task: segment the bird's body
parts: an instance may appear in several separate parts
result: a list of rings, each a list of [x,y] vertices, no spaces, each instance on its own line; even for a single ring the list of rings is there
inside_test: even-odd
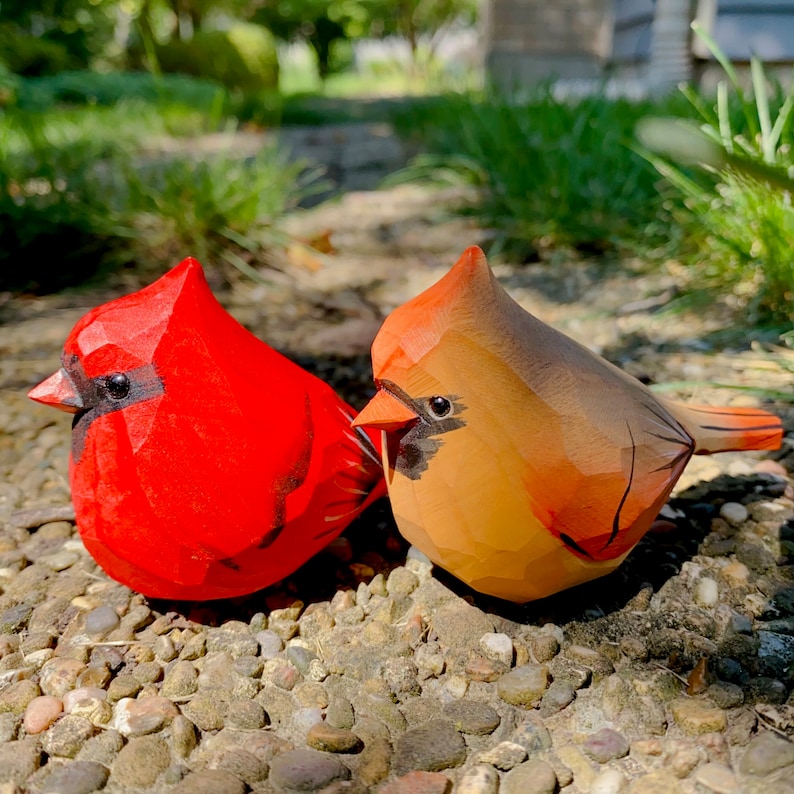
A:
[[[384,464],[392,507],[401,533],[439,565],[482,592],[519,602],[539,598],[613,571],[648,529],[692,454],[732,449],[776,448],[782,435],[779,419],[759,409],[722,409],[663,402],[639,382],[525,311],[497,284],[480,249],[471,248],[442,280],[388,316],[372,345],[373,366],[378,392],[354,423],[384,430]]]
[[[383,488],[377,441],[349,427],[355,412],[325,384],[250,334],[214,299],[198,262],[188,259],[147,288],[92,310],[78,322],[66,342],[60,371],[31,391],[31,398],[75,413],[70,477],[79,530],[87,549],[111,576],[146,595],[165,598],[206,599],[229,597],[256,591],[288,575],[340,533]]]

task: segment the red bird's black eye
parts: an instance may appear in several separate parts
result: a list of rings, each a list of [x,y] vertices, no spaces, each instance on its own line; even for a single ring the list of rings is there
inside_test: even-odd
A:
[[[128,395],[130,390],[130,382],[128,377],[122,373],[117,373],[107,378],[105,386],[108,394],[111,398],[118,400],[122,399]]]
[[[441,396],[432,396],[428,401],[431,412],[438,418],[442,418],[450,413],[452,407],[450,401]]]

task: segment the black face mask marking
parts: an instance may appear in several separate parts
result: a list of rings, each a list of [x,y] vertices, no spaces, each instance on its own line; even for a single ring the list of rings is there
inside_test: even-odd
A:
[[[162,380],[157,374],[154,364],[147,364],[123,373],[115,372],[93,379],[87,377],[78,356],[63,354],[62,361],[63,367],[80,398],[83,408],[75,415],[72,425],[72,453],[75,463],[79,461],[84,448],[86,435],[92,422],[101,416],[156,397],[165,393],[165,388]]]
[[[395,384],[390,381],[382,380],[379,384],[418,415],[417,421],[403,430],[390,434],[387,443],[390,467],[412,480],[418,480],[427,469],[429,462],[445,442],[437,436],[466,426],[466,422],[459,416],[466,408],[457,395],[432,395],[421,398],[412,398]]]

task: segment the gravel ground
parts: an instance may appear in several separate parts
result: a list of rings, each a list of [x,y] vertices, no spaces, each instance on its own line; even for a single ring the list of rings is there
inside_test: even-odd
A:
[[[794,792],[794,534],[794,425],[780,454],[731,454],[694,461],[656,526],[615,575],[523,608],[474,595],[407,547],[395,530],[385,501],[374,507],[329,548],[286,581],[248,598],[204,604],[151,602],[108,579],[85,552],[73,523],[67,479],[69,418],[26,401],[25,390],[56,368],[61,342],[83,311],[135,285],[123,281],[101,290],[6,301],[0,312],[0,794],[118,792],[314,792],[565,794]],[[292,220],[294,231],[309,237],[330,228],[337,252],[316,273],[295,268],[270,274],[266,286],[242,281],[220,295],[232,312],[256,333],[332,382],[351,402],[360,406],[371,391],[367,348],[385,313],[435,280],[481,232],[444,212],[459,193],[402,188],[350,195]],[[720,312],[673,316],[655,311],[673,292],[675,272],[648,274],[628,263],[619,269],[591,263],[556,262],[496,269],[516,299],[542,317],[648,380],[722,381],[791,390],[791,375],[767,349],[719,346]],[[694,387],[682,396],[730,402],[729,393]]]

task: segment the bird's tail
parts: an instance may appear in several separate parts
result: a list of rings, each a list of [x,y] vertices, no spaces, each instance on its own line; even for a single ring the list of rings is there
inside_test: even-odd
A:
[[[695,454],[707,454],[724,451],[769,450],[779,449],[782,441],[783,429],[781,420],[773,414],[758,408],[738,408],[683,404],[676,402],[667,402],[666,405],[675,418],[682,424],[695,441]]]

